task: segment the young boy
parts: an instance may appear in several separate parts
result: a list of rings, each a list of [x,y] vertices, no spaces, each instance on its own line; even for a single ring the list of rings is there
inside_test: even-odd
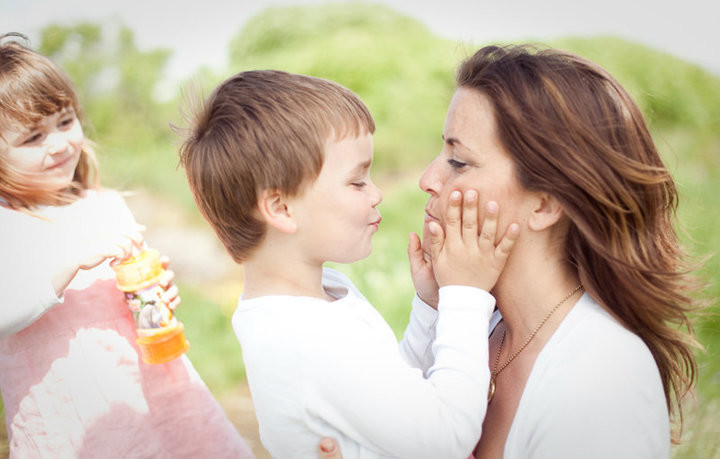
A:
[[[346,276],[322,266],[326,262],[351,263],[370,255],[371,238],[382,221],[377,206],[383,197],[370,178],[374,121],[366,107],[352,91],[327,80],[275,71],[249,71],[234,76],[222,83],[196,113],[180,153],[196,203],[235,261],[244,265],[245,287],[232,320],[241,346],[264,447],[276,458],[315,458],[322,437],[335,437],[345,458],[396,457],[467,458],[479,438],[486,408],[489,379],[487,334],[488,323],[495,301],[488,292],[496,281],[513,241],[506,235],[499,250],[478,248],[477,197],[451,199],[445,241],[442,229],[435,229],[433,260],[450,258],[456,268],[450,273],[444,262],[434,265],[440,288],[437,324],[430,307],[416,296],[405,337],[398,347],[392,330]],[[483,229],[493,227],[498,213],[491,211]]]

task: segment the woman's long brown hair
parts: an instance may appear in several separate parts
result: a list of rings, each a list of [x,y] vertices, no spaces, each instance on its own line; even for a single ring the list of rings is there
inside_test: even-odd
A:
[[[699,308],[691,294],[700,285],[691,273],[687,255],[679,244],[674,225],[678,200],[676,187],[656,148],[640,111],[630,96],[608,72],[586,59],[557,50],[540,50],[527,46],[489,47],[481,49],[461,65],[457,75],[457,86],[479,90],[490,99],[494,108],[500,140],[515,162],[519,180],[527,189],[546,192],[560,201],[570,222],[565,245],[567,261],[575,266],[586,289],[593,297],[622,320],[627,327],[643,339],[654,357],[662,379],[669,412],[679,418],[680,429],[675,434],[676,440],[682,428],[681,400],[695,383],[697,368],[693,348],[700,346],[694,337],[690,313]]]

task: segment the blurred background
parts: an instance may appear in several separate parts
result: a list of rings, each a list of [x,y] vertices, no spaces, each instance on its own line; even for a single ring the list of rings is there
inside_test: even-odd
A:
[[[348,274],[401,336],[407,321],[413,292],[405,250],[409,231],[421,231],[425,196],[416,185],[422,171],[440,149],[444,116],[453,91],[453,73],[459,62],[484,44],[529,42],[565,49],[585,56],[607,68],[633,94],[647,118],[657,143],[680,189],[679,230],[690,252],[700,257],[710,255],[701,272],[711,285],[703,294],[714,306],[695,323],[704,351],[698,353],[700,372],[696,397],[686,403],[684,442],[672,449],[673,458],[720,458],[720,321],[717,300],[720,293],[720,263],[714,255],[720,245],[720,75],[720,1],[686,0],[681,7],[666,2],[608,0],[604,2],[519,0],[506,7],[499,2],[448,0],[443,2],[388,0],[379,3],[291,1],[231,2],[208,0],[185,7],[166,0],[127,0],[111,6],[103,2],[32,0],[0,0],[0,33],[21,32],[30,38],[29,45],[61,65],[77,85],[86,118],[86,134],[97,143],[103,185],[124,191],[137,220],[147,226],[146,241],[169,256],[183,300],[178,312],[191,342],[189,357],[260,459],[267,456],[259,442],[239,347],[229,322],[242,286],[242,268],[233,264],[195,208],[182,170],[178,168],[177,148],[181,140],[183,95],[195,90],[207,95],[222,79],[242,70],[272,68],[332,79],[356,91],[367,104],[376,119],[374,179],[384,192],[382,229],[374,237],[374,253],[367,259],[351,266],[334,266]],[[4,424],[0,428],[0,458],[8,455]]]

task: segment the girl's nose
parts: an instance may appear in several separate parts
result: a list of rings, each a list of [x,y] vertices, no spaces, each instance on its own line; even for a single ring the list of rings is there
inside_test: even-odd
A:
[[[53,132],[48,135],[46,142],[47,148],[48,153],[52,155],[60,153],[64,153],[67,149],[69,145],[69,143],[64,133],[58,132]]]

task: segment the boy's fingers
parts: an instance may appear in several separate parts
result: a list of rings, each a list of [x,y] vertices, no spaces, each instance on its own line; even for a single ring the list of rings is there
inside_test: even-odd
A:
[[[437,260],[444,243],[444,236],[443,231],[440,225],[436,222],[433,221],[428,223],[428,227],[430,234],[430,247],[431,257],[433,261]]]
[[[489,242],[490,244],[494,244],[497,228],[498,207],[497,203],[493,201],[489,201],[486,206],[486,212],[480,235],[480,242],[485,241]]]
[[[460,191],[455,190],[450,193],[449,204],[445,219],[445,227],[448,234],[455,232],[458,233],[460,229],[459,226],[462,218],[461,213],[462,195]]]
[[[340,451],[336,442],[332,439],[328,438],[324,438],[319,445],[319,459],[342,459],[342,455]]]
[[[477,208],[478,202],[478,193],[474,190],[468,190],[464,193],[462,216],[462,238],[465,243],[469,244],[476,241],[478,230],[477,220],[478,216]]]
[[[509,226],[507,231],[505,235],[496,248],[495,253],[496,257],[503,259],[507,258],[518,237],[519,233],[519,224],[514,223]]]
[[[420,240],[417,234],[414,233],[410,233],[409,236],[408,253],[408,257],[411,269],[413,272],[417,271],[421,267],[424,262],[423,252]]]

